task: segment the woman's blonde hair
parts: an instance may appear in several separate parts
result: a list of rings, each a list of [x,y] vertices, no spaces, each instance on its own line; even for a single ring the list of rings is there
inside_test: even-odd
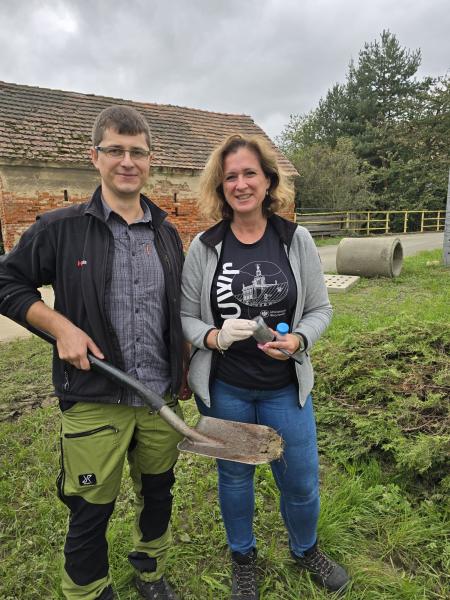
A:
[[[200,192],[198,202],[199,211],[205,216],[214,220],[226,219],[233,220],[233,211],[225,199],[223,188],[223,178],[224,174],[223,167],[225,159],[229,154],[235,152],[240,148],[247,148],[257,156],[263,172],[270,181],[268,192],[262,206],[263,214],[267,217],[285,207],[293,198],[293,193],[288,185],[286,176],[279,167],[276,153],[263,136],[233,134],[226,139],[211,153],[200,179]]]

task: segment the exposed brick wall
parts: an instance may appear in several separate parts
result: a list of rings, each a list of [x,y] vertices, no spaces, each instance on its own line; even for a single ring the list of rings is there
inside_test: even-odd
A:
[[[1,177],[0,178],[0,251],[3,250],[4,241],[3,239],[4,229],[4,225],[2,226],[5,222],[4,208],[3,195],[3,181]]]
[[[151,198],[157,205],[168,213],[168,220],[175,225],[183,242],[184,247],[186,250],[190,243],[197,233],[212,225],[213,221],[205,219],[199,215],[196,203],[196,198],[192,197],[184,197],[175,203],[173,197],[159,196],[152,194]]]
[[[35,198],[5,193],[6,217],[2,218],[2,214],[0,210],[0,220],[2,224],[3,238],[5,251],[11,250],[22,234],[35,220],[37,214],[63,206],[67,206],[68,202],[64,202],[63,195],[59,196],[42,193]],[[212,225],[213,221],[207,220],[199,216],[195,198],[185,198],[174,205],[173,198],[152,196],[152,200],[159,206],[168,213],[168,219],[176,226],[186,250],[196,234]],[[70,203],[87,201],[86,197],[74,198],[71,194]],[[293,213],[283,213],[286,218],[293,219]]]
[[[36,219],[37,215],[73,203],[85,201],[84,197],[77,198],[72,196],[69,203],[65,201],[63,192],[59,195],[41,192],[34,196],[23,195],[10,192],[3,192],[0,202],[2,205],[0,212],[5,251],[9,251],[17,242],[22,234]]]
[[[53,173],[51,169],[45,169],[45,182],[38,179],[44,174],[37,172],[35,181],[29,172],[25,178],[19,178],[16,171],[9,178],[14,189],[6,190],[7,178],[0,178],[0,215],[5,251],[11,250],[22,234],[35,220],[38,214],[73,203],[82,202],[89,199],[98,181],[96,171],[84,176],[83,184],[77,190],[70,180],[67,184],[68,194],[68,202],[64,196],[64,174]],[[196,196],[198,180],[198,173],[179,174],[155,173],[150,179],[144,190],[156,204],[168,213],[168,219],[177,227],[186,250],[195,235],[210,226],[213,222],[200,217],[196,204]],[[52,191],[47,190],[25,189],[24,180],[44,185],[48,188],[56,188]],[[283,215],[293,219],[293,211]]]
[[[11,250],[25,230],[35,221],[37,215],[50,210],[69,205],[64,200],[63,194],[58,196],[45,193],[41,193],[34,197],[18,195],[9,192],[3,194],[3,204],[4,210],[0,210],[0,215],[5,251]],[[194,236],[200,231],[208,227],[213,222],[204,220],[199,217],[194,199],[185,199],[181,202],[174,204],[173,197],[157,197],[152,194],[152,200],[159,206],[168,213],[168,218],[177,228],[183,241],[184,246],[187,247]],[[88,197],[76,198],[71,194],[70,203],[87,201]]]

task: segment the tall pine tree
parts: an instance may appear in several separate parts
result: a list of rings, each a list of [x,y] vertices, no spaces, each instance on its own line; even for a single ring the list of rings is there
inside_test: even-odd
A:
[[[445,204],[445,187],[448,174],[448,147],[450,136],[448,78],[432,79],[428,77],[419,81],[416,76],[421,60],[421,50],[411,51],[401,46],[395,35],[388,31],[383,31],[379,39],[365,44],[356,61],[350,62],[345,84],[335,84],[319,102],[317,108],[306,115],[293,116],[279,139],[280,146],[295,163],[295,156],[305,155],[305,149],[317,143],[335,148],[341,137],[350,138],[361,168],[365,173],[368,164],[371,170],[371,186],[376,198],[376,206],[380,208],[439,208]]]

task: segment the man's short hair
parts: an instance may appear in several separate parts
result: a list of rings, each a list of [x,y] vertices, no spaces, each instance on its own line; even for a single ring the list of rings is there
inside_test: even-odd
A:
[[[149,150],[151,150],[151,135],[149,126],[146,120],[138,111],[131,107],[122,105],[113,105],[101,111],[95,120],[92,131],[92,143],[94,147],[100,144],[103,138],[105,130],[110,129],[122,135],[137,135],[143,133],[145,137]]]

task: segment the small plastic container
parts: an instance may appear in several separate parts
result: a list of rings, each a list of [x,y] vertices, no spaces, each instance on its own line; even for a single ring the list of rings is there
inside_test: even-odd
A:
[[[281,335],[285,335],[285,334],[289,333],[289,326],[288,324],[284,322],[281,322],[277,324],[276,328],[276,332]]]

